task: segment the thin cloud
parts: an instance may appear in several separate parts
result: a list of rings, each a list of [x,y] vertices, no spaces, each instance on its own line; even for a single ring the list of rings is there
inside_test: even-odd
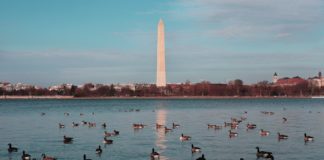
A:
[[[274,37],[279,38],[285,38],[290,37],[293,35],[291,33],[285,32],[281,32],[283,33],[279,33]]]
[[[270,38],[275,38],[281,33],[286,33],[289,31],[289,35],[304,33],[319,26],[324,16],[323,6],[324,1],[318,0],[310,0],[306,1],[302,0],[293,1],[289,0],[274,0],[270,1],[264,0],[205,0],[178,0],[177,8],[185,8],[178,12],[178,16],[186,17],[187,16],[201,24],[201,27],[209,33],[214,33],[214,35],[226,37],[257,37],[266,35]]]
[[[128,53],[123,53],[119,51],[107,50],[106,51],[102,50],[79,51],[70,51],[62,49],[47,49],[49,50],[37,51],[8,51],[0,50],[0,55],[4,58],[24,58],[24,57],[40,59],[48,59],[55,58],[53,59],[65,58],[69,58],[90,59],[102,59],[119,60],[124,56],[132,56],[136,57],[139,53],[134,52]]]

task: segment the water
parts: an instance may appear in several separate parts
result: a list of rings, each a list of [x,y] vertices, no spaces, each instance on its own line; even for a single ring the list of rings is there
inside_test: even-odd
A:
[[[194,100],[187,99],[183,100],[0,100],[0,160],[20,159],[22,150],[25,150],[35,158],[40,159],[42,153],[53,156],[63,160],[80,160],[85,153],[90,159],[115,160],[139,160],[148,159],[153,146],[161,155],[160,159],[179,160],[193,160],[199,157],[203,153],[208,160],[237,160],[241,158],[250,159],[256,159],[256,145],[263,150],[272,151],[276,160],[287,160],[304,159],[314,160],[323,159],[324,137],[323,131],[324,123],[324,99],[235,99],[213,100]],[[232,117],[241,117],[244,111],[248,112],[248,119],[240,124],[239,128],[235,130],[240,135],[230,139],[228,135],[228,127],[220,130],[207,129],[207,123],[214,123],[222,125]],[[114,144],[105,146],[102,144],[104,129],[100,126],[104,121],[108,124],[108,131],[115,129],[120,131],[120,136],[112,137]],[[157,131],[154,123],[166,124],[170,129],[172,122],[180,123],[181,127],[165,134],[163,130]],[[72,122],[81,122],[82,120],[96,122],[98,127],[90,128],[86,126],[72,128]],[[19,148],[19,153],[8,154],[7,149],[8,142]],[[149,126],[136,132],[132,127],[132,123],[143,123]],[[303,136],[304,132],[315,137],[315,142],[304,143]],[[63,135],[75,137],[73,144],[63,144]],[[179,137],[182,133],[192,136],[192,140],[187,142],[180,142]],[[277,141],[277,131],[289,136],[289,140]],[[191,144],[201,147],[203,152],[195,154],[191,153]],[[257,129],[247,131],[245,125],[249,122],[257,124]],[[261,137],[258,132],[261,128],[272,132],[266,137]],[[103,147],[103,154],[99,157],[94,153],[99,144]],[[259,111],[274,111],[274,115],[264,115]],[[131,109],[140,109],[140,112],[123,112]],[[66,128],[58,129],[58,123],[64,123]],[[282,123],[282,116],[288,119],[287,123]],[[64,112],[69,112],[71,116],[64,116]],[[41,116],[42,111],[47,115]],[[85,113],[81,117],[80,113]]]

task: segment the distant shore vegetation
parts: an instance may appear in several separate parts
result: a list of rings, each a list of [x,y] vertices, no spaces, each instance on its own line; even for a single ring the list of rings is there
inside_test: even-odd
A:
[[[81,85],[65,84],[44,88],[30,85],[18,84],[13,85],[13,84],[1,82],[0,85],[0,96],[60,96],[83,97],[165,97],[205,96],[230,97],[241,97],[245,96],[250,97],[286,97],[293,96],[297,97],[318,96],[324,95],[324,87],[318,87],[307,81],[295,84],[284,85],[280,85],[266,81],[262,81],[255,84],[248,85],[244,84],[242,80],[236,79],[226,84],[212,83],[208,81],[204,81],[197,83],[190,83],[189,81],[177,84],[169,84],[165,87],[158,87],[154,84],[108,84],[110,85],[88,83]]]

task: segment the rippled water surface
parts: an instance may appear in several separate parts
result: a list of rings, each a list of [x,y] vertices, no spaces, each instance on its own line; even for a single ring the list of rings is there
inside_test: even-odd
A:
[[[148,159],[153,146],[161,155],[160,159],[179,160],[193,160],[199,157],[203,153],[208,160],[221,160],[256,159],[256,145],[263,150],[272,151],[276,160],[290,160],[301,159],[318,160],[324,158],[324,115],[324,99],[236,99],[214,100],[194,100],[187,99],[183,100],[0,100],[0,160],[13,159],[20,159],[22,150],[26,150],[34,158],[40,159],[42,152],[64,160],[80,160],[85,153],[90,159],[115,160],[139,160]],[[247,120],[242,122],[238,128],[232,131],[238,132],[238,137],[229,138],[228,133],[229,128],[224,128],[219,130],[207,129],[207,123],[212,123],[222,125],[233,117],[239,118],[244,115],[244,111],[247,111]],[[100,126],[105,121],[108,125],[106,130],[110,132],[115,129],[120,131],[120,136],[110,137],[114,141],[112,145],[102,145],[104,129]],[[172,122],[180,123],[181,127],[166,134],[163,129],[156,130],[155,123],[164,124],[170,128],[172,127]],[[83,120],[97,123],[96,127],[90,128],[86,126],[72,127],[72,122],[79,122]],[[17,153],[8,154],[7,149],[9,142],[20,149]],[[132,128],[132,123],[143,123],[147,125],[144,129],[136,131]],[[305,132],[315,137],[315,141],[307,143],[302,139]],[[181,133],[192,136],[192,141],[182,142],[178,139]],[[74,142],[70,144],[63,144],[63,135],[74,137]],[[202,153],[191,154],[191,144],[201,147]],[[276,132],[280,132],[289,136],[288,140],[278,141]],[[261,128],[271,132],[269,136],[261,137],[258,132]],[[258,127],[253,130],[245,130],[248,122],[255,123]],[[99,156],[95,154],[95,150],[98,145],[103,146],[103,153]],[[265,115],[260,111],[273,111],[275,115]],[[67,127],[60,130],[57,123],[64,123]],[[281,122],[283,117],[289,120],[285,123]],[[140,109],[139,112],[129,112],[133,109]],[[65,112],[69,112],[71,116],[64,116]],[[47,114],[41,116],[42,111]],[[85,114],[80,117],[80,113]]]

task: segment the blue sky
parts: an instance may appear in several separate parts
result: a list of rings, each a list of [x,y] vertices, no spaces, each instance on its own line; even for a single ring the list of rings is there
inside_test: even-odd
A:
[[[217,83],[224,83],[232,79],[239,78],[248,83],[252,83],[263,80],[270,80],[274,72],[278,72],[280,76],[296,76],[309,77],[324,69],[324,0],[172,0],[121,0],[117,1],[107,0],[98,1],[82,0],[18,0],[0,0],[0,81],[21,82],[46,86],[61,83],[70,83],[81,84],[87,82],[102,83],[155,82],[156,56],[156,35],[157,23],[161,17],[165,21],[166,44],[167,81],[170,83],[188,80],[195,82],[206,80]]]

